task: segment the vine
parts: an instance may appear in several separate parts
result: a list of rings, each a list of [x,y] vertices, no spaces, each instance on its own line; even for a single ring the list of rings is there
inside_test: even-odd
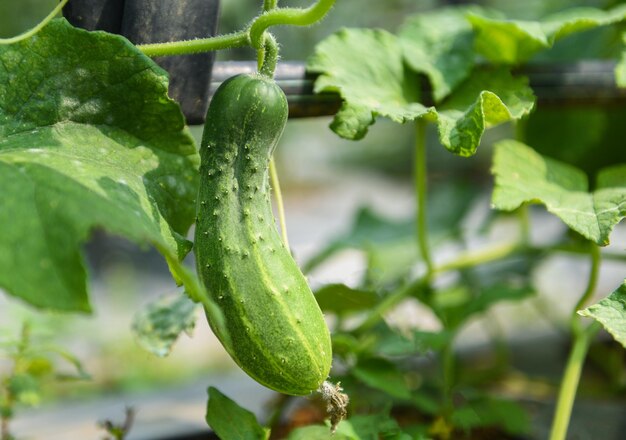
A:
[[[31,29],[23,33],[13,37],[7,38],[0,38],[0,44],[13,44],[31,37],[40,31],[44,27],[62,11],[63,7],[67,4],[69,0],[61,0],[57,6],[41,21],[37,25]]]

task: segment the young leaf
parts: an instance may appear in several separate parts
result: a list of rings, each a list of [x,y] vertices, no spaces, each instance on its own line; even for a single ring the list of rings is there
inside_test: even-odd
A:
[[[78,311],[90,311],[81,246],[94,228],[100,227],[141,244],[153,244],[171,264],[189,252],[190,245],[182,238],[193,221],[197,158],[196,149],[177,104],[167,97],[167,74],[122,37],[104,33],[79,30],[60,19],[52,22],[32,38],[0,48],[0,104],[0,225],[0,285],[9,293],[39,307]]]
[[[132,328],[140,345],[145,349],[160,357],[168,356],[172,347],[182,332],[190,333],[195,325],[195,313],[198,306],[187,297],[179,293],[174,295],[164,296],[149,304],[134,317]]]
[[[462,156],[471,156],[475,151],[486,128],[513,119],[518,119],[528,113],[534,105],[534,97],[524,78],[514,79],[505,68],[487,72],[477,71],[448,102],[444,102],[440,113],[433,107],[428,108],[417,102],[418,94],[415,89],[418,83],[415,77],[407,73],[403,65],[401,44],[398,38],[384,31],[364,29],[344,29],[321,42],[307,64],[309,71],[321,73],[315,83],[315,92],[336,92],[342,96],[344,103],[330,127],[339,135],[348,139],[359,139],[365,136],[369,125],[373,124],[378,115],[388,117],[395,122],[402,123],[424,117],[438,123],[440,141],[449,151]]]
[[[473,31],[465,15],[470,11],[478,11],[477,7],[468,7],[442,8],[432,11],[423,12],[407,18],[399,32],[401,42],[406,63],[415,71],[426,75],[430,81],[435,102],[439,102],[453,91],[462,81],[468,77],[475,64],[475,53],[473,47]]]
[[[207,409],[206,420],[209,425],[221,440],[266,440],[270,433],[260,425],[253,413],[241,407],[214,387],[208,388],[209,398]]]
[[[475,12],[468,14],[468,18],[476,33],[475,42],[475,49],[492,62],[502,64],[519,64],[528,60],[536,53],[551,47],[559,39],[574,33],[622,21],[626,16],[626,5],[620,5],[608,11],[592,8],[575,8],[563,11],[546,17],[540,21],[530,21],[499,19],[485,16]]]
[[[343,284],[331,284],[323,287],[314,293],[321,310],[332,312],[340,315],[352,312],[367,310],[377,304],[379,300],[378,296],[375,292],[353,289]]]
[[[580,315],[592,318],[601,323],[608,332],[621,344],[626,348],[626,279],[623,284],[609,296],[583,310],[578,312]]]
[[[512,211],[524,203],[543,203],[549,211],[556,215],[572,229],[597,244],[603,246],[608,244],[610,232],[626,215],[626,166],[599,173],[597,190],[590,193],[586,176],[580,171],[566,164],[541,156],[529,147],[516,141],[508,140],[497,143],[495,150],[492,172],[495,176],[495,185],[492,197],[492,204],[494,208],[507,211]]]
[[[409,399],[411,394],[407,387],[406,381],[403,374],[397,369],[396,365],[391,362],[381,358],[371,358],[360,360],[352,371],[353,375],[367,385],[371,387],[382,391],[394,397],[401,399]]]

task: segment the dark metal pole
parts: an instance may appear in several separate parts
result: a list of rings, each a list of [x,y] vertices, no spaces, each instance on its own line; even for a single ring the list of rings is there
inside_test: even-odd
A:
[[[122,14],[124,7],[124,0],[74,0],[67,3],[63,9],[63,14],[72,25],[89,30],[103,30],[112,33],[120,33],[122,24]]]
[[[216,34],[219,9],[219,0],[126,0],[124,9],[121,33],[134,43],[139,44],[177,41],[212,36]],[[197,54],[156,58],[155,61],[169,73],[170,77],[169,95],[179,102],[189,124],[197,124],[204,120],[208,104],[211,73],[215,52]]]

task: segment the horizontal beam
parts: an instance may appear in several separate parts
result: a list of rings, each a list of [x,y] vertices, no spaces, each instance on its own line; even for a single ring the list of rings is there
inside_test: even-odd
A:
[[[626,104],[626,89],[617,88],[614,75],[615,61],[582,61],[569,64],[542,64],[528,65],[518,69],[516,74],[526,74],[541,106],[604,106]],[[331,93],[317,94],[313,93],[313,86],[316,76],[306,72],[305,63],[285,61],[278,64],[274,78],[288,97],[291,118],[326,116],[335,114],[341,105],[340,96]],[[211,94],[225,79],[240,73],[251,73],[256,71],[256,62],[228,61],[226,62],[216,62],[213,68],[211,84]],[[430,96],[429,89],[424,89],[424,96]],[[425,105],[431,105],[426,99]]]

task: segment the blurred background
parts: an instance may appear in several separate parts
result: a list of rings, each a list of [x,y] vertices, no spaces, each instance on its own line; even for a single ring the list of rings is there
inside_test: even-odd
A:
[[[200,316],[191,337],[183,336],[169,357],[159,359],[139,348],[130,330],[133,315],[152,299],[177,291],[159,254],[97,231],[86,249],[90,271],[94,315],[86,316],[40,313],[5,295],[0,295],[0,335],[17,335],[24,321],[30,321],[37,337],[60,344],[80,358],[92,379],[55,385],[45,392],[44,407],[60,400],[81,402],[88,398],[140,392],[188,389],[201,406],[188,413],[201,422],[205,387],[235,368]],[[380,119],[363,141],[356,143],[340,139],[327,128],[330,117],[291,120],[276,155],[284,193],[290,241],[298,261],[306,261],[329,241],[350,230],[355,213],[364,206],[399,222],[411,220],[415,206],[411,177],[414,126],[402,126]],[[620,105],[594,108],[546,108],[534,113],[529,120],[527,142],[544,154],[565,160],[584,169],[590,176],[607,164],[625,162],[626,107]],[[476,194],[476,209],[469,209],[468,227],[486,217],[491,179],[489,172],[492,142],[512,135],[513,129],[507,125],[488,131],[476,157],[458,158],[439,146],[435,132],[429,133],[429,160],[431,200],[440,200],[445,210],[467,202],[467,194]],[[275,31],[284,60],[305,60],[311,53],[316,42],[342,27],[380,27],[394,32],[408,15],[461,1],[407,0],[341,0],[322,24],[307,29],[279,28]],[[550,51],[550,59],[565,63],[590,57],[616,59],[622,51],[621,34],[626,29],[624,25],[607,27],[564,39]],[[11,37],[35,25],[56,5],[56,0],[0,1],[0,37]],[[527,0],[523,2],[488,0],[476,3],[498,9],[513,18],[532,19],[573,6],[610,7],[622,2],[615,0]],[[354,283],[364,275],[365,263],[362,253],[346,250],[309,275],[313,287],[332,282]],[[260,10],[260,0],[222,0],[218,33],[226,33],[243,28]],[[544,285],[546,292],[573,292],[560,307],[565,312],[576,297],[580,280],[585,278],[585,262],[554,259],[537,272],[537,277],[549,280],[566,264],[576,268],[581,278],[561,279],[559,286]],[[416,255],[412,240],[407,238],[406,246],[396,244],[383,255],[388,268],[411,261]],[[623,266],[609,267],[598,290],[607,293],[623,279]],[[217,60],[254,60],[254,54],[248,49],[218,52]],[[540,209],[534,212],[546,236],[562,227]],[[490,235],[495,240],[508,234],[506,215]],[[309,0],[281,0],[281,6],[308,6]],[[527,316],[513,312],[512,325],[527,323]],[[623,226],[616,231],[614,242],[626,242]],[[485,339],[475,332],[466,338],[475,344]],[[20,425],[15,425],[25,433],[33,426],[27,419]],[[120,399],[114,408],[121,416],[125,399]],[[193,135],[199,140],[202,127],[192,127]],[[398,319],[415,319],[399,313]],[[545,331],[541,324],[533,331]],[[104,417],[113,409],[107,406]]]

